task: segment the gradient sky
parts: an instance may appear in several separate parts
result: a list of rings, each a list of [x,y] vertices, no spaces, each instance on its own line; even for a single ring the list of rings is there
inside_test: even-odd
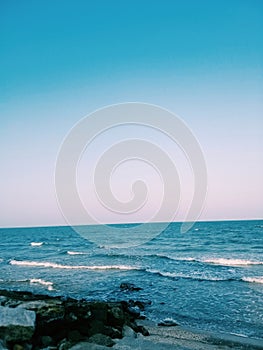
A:
[[[26,226],[67,224],[57,206],[54,183],[54,171],[57,154],[64,137],[79,119],[98,108],[111,104],[130,101],[145,102],[160,105],[179,115],[194,133],[202,146],[208,169],[208,194],[201,220],[250,219],[263,217],[263,49],[262,41],[263,25],[263,2],[259,0],[243,0],[131,1],[37,0],[11,1],[3,0],[0,4],[0,105],[1,137],[0,226]],[[120,197],[128,184],[119,182]],[[190,199],[185,183],[185,188],[184,206]],[[182,178],[188,179],[187,171],[182,170]],[[158,181],[155,174],[148,182]],[[104,215],[104,221],[111,221],[111,217]],[[167,145],[168,151],[172,153],[172,146]],[[144,220],[144,216],[138,216],[138,220]],[[151,198],[158,202],[153,193]]]

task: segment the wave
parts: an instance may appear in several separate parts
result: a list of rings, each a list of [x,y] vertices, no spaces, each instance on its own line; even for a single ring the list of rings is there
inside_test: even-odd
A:
[[[112,253],[114,254],[108,254],[108,256],[113,257],[126,257],[138,259],[151,258],[157,259],[156,258],[167,260],[171,260],[177,262],[190,262],[202,264],[208,264],[222,266],[243,267],[253,265],[263,265],[263,261],[259,261],[243,259],[220,258],[208,258],[186,257],[181,257],[173,256],[162,254],[144,254],[140,255],[136,254],[135,255],[131,254],[130,255],[122,254],[116,254]]]
[[[174,257],[167,255],[156,254],[159,258],[172,260],[180,262],[193,262],[209,264],[223,266],[229,266],[238,267],[254,265],[263,265],[263,261],[255,261],[243,259],[239,259],[221,258],[213,258],[209,259],[203,258],[200,259],[192,257]]]
[[[82,252],[68,251],[67,250],[67,254],[70,255],[84,255],[87,253]]]
[[[220,277],[204,276],[200,276],[192,274],[177,273],[160,271],[158,270],[146,269],[145,271],[152,274],[156,274],[163,277],[175,279],[187,279],[201,281],[221,282],[232,281],[241,281],[250,283],[254,283],[263,284],[263,276],[257,277],[240,277],[242,278],[236,277],[237,278],[231,277]]]
[[[231,278],[225,278],[206,276],[201,276],[186,274],[181,273],[177,273],[165,272],[157,270],[146,269],[146,272],[154,274],[157,274],[163,277],[166,277],[174,279],[188,279],[200,281],[233,281],[237,279]]]
[[[38,247],[43,245],[43,242],[31,242],[30,244],[32,247],[37,246],[38,246]]]
[[[237,267],[241,266],[258,265],[263,265],[263,261],[254,261],[242,259],[238,259],[220,258],[215,258],[213,259],[207,259],[201,260],[205,263],[223,266],[232,266]]]
[[[48,288],[48,290],[51,290],[49,291],[53,290],[53,283],[51,282],[40,279],[33,279],[35,278],[29,280],[30,284],[39,284],[44,286]]]
[[[25,261],[11,260],[9,263],[12,265],[24,266],[33,267],[44,267],[48,268],[67,269],[78,269],[97,270],[140,270],[140,268],[130,266],[122,265],[65,265],[49,262],[26,261]]]
[[[1,284],[3,281],[6,284],[17,284],[26,283],[35,284],[39,284],[43,286],[47,287],[48,290],[53,290],[53,282],[46,281],[42,279],[33,278],[31,279],[25,279],[11,280],[13,279],[6,280],[0,279]]]
[[[243,276],[242,281],[246,282],[253,283],[263,284],[263,276],[259,277],[244,277]]]

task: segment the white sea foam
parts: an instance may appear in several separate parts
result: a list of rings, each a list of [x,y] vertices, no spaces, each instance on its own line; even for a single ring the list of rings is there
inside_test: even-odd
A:
[[[176,273],[168,272],[163,272],[158,270],[154,270],[148,269],[145,271],[155,274],[157,274],[164,277],[173,278],[179,278],[196,280],[203,281],[227,281],[230,279],[226,278],[222,278],[209,276],[196,275],[192,274]]]
[[[70,255],[84,255],[87,253],[82,252],[68,251],[67,250],[67,254]]]
[[[203,262],[216,265],[229,266],[235,266],[237,267],[241,266],[258,265],[262,265],[263,263],[262,261],[254,261],[242,259],[237,259],[219,258],[216,258],[212,259],[204,259]]]
[[[256,283],[263,284],[263,276],[259,277],[243,277],[242,280],[246,282],[252,283]]]
[[[12,265],[24,266],[37,267],[58,268],[56,269],[77,269],[98,270],[111,270],[115,269],[120,270],[139,270],[139,268],[123,265],[65,265],[49,262],[26,261],[11,260],[10,263]]]
[[[33,248],[34,246],[38,247],[43,245],[43,242],[31,242],[30,244]]]
[[[30,280],[30,284],[39,284],[44,286],[48,288],[48,290],[51,290],[49,291],[53,290],[53,283],[51,282],[40,279],[30,279],[29,282]]]

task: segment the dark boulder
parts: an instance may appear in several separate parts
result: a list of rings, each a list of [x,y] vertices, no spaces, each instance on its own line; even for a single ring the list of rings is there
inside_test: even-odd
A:
[[[123,291],[139,291],[143,289],[140,287],[135,286],[133,283],[124,282],[120,284],[120,289]]]

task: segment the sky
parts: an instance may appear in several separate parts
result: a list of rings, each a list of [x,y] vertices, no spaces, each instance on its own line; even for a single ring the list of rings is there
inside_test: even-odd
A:
[[[201,146],[206,163],[208,178],[207,197],[199,220],[257,219],[263,217],[263,38],[263,2],[259,0],[245,0],[129,1],[39,0],[35,1],[1,0],[0,5],[0,147],[1,159],[0,194],[0,227],[62,225],[68,224],[58,206],[54,181],[56,159],[64,138],[79,120],[93,111],[108,105],[127,102],[140,102],[158,105],[178,115],[194,134]],[[136,161],[116,170],[111,183],[112,190],[120,201],[129,201],[131,197],[130,187],[135,177],[145,176],[149,189],[149,202],[142,212],[135,213],[132,217],[115,215],[101,208],[91,188],[90,170],[103,152],[103,147],[110,147],[110,142],[123,138],[140,136],[161,146],[179,163],[182,186],[182,201],[176,220],[182,220],[192,199],[194,181],[189,166],[176,146],[151,130],[128,129],[123,126],[116,135],[105,134],[88,147],[80,162],[78,178],[80,195],[86,207],[90,208],[101,222],[146,221],[161,203],[162,184],[158,172]]]

